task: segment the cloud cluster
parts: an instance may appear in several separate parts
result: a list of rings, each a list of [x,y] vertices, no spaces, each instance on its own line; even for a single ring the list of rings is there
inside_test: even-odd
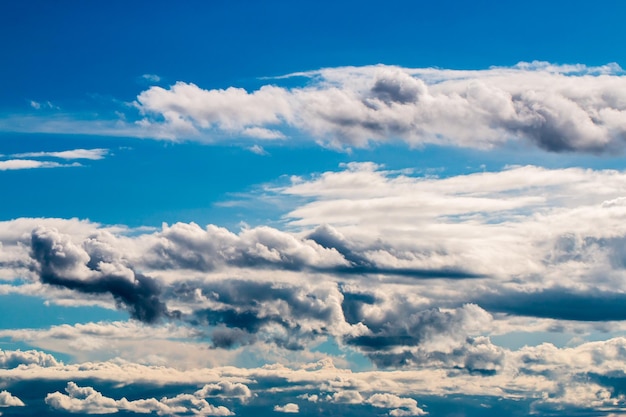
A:
[[[35,152],[19,153],[6,156],[0,154],[0,158],[6,157],[11,159],[0,160],[0,171],[45,168],[79,167],[82,166],[79,162],[67,163],[62,163],[49,160],[50,159],[73,160],[99,160],[105,158],[109,152],[108,149],[97,148],[95,149],[76,149],[64,151],[52,152]]]
[[[626,380],[625,354],[626,338],[615,338],[604,341],[591,342],[568,348],[559,348],[551,344],[528,346],[514,351],[502,348],[502,368],[496,373],[486,375],[480,372],[468,373],[453,367],[446,368],[437,363],[401,370],[352,371],[335,367],[329,359],[313,364],[291,367],[276,364],[262,367],[244,368],[229,366],[181,370],[164,366],[144,366],[122,361],[93,362],[37,368],[20,366],[10,369],[0,369],[0,374],[10,390],[26,381],[46,386],[45,381],[67,381],[65,393],[51,392],[46,397],[46,404],[54,409],[84,413],[112,413],[120,411],[180,415],[229,415],[247,410],[274,410],[279,412],[298,411],[307,413],[312,405],[319,411],[349,415],[363,414],[367,408],[385,409],[390,416],[424,415],[426,410],[436,414],[441,403],[449,402],[448,396],[453,395],[461,402],[463,397],[473,398],[490,407],[502,402],[517,402],[518,416],[528,412],[543,413],[600,409],[622,413],[626,408],[623,385]],[[134,387],[134,400],[120,395],[105,395],[88,384],[76,384],[72,380],[97,381],[104,386],[115,386],[115,392],[125,392],[125,386]],[[150,386],[152,391],[165,393],[143,398],[136,398],[137,388]],[[12,399],[10,404],[19,405],[18,400]],[[0,398],[15,398],[1,393]],[[155,385],[163,388],[155,391]]]
[[[129,411],[135,413],[145,414],[154,412],[158,415],[185,415],[208,416],[229,416],[234,414],[224,406],[213,406],[203,399],[193,395],[181,394],[172,398],[162,398],[158,400],[154,398],[130,401],[125,398],[118,400],[105,396],[91,387],[81,387],[73,382],[68,382],[65,394],[58,392],[51,393],[46,396],[45,401],[50,407],[74,413],[97,414],[110,414],[122,411]]]
[[[607,321],[623,320],[625,262],[626,175],[616,170],[548,169],[531,166],[509,167],[501,172],[485,172],[442,178],[417,176],[408,171],[390,171],[368,162],[307,178],[294,178],[290,185],[273,188],[270,192],[306,201],[286,215],[288,231],[265,226],[241,229],[238,234],[217,226],[179,223],[156,230],[133,231],[72,220],[20,219],[0,224],[1,263],[12,272],[28,279],[33,291],[56,302],[95,303],[125,310],[133,319],[152,325],[164,320],[194,328],[182,337],[207,339],[214,352],[262,346],[268,343],[290,352],[304,351],[330,337],[344,349],[355,349],[380,367],[410,367],[433,363],[473,373],[494,374],[506,367],[501,348],[485,337],[528,329],[531,318],[536,331],[608,329]],[[54,347],[58,336],[39,333],[29,338]],[[19,291],[20,286],[5,286],[2,291]],[[27,337],[4,331],[8,337]],[[95,337],[84,339],[99,344]],[[596,308],[579,309],[582,304]]]
[[[320,142],[336,147],[365,146],[370,142],[382,142],[398,139],[414,146],[430,143],[485,148],[521,139],[549,151],[611,152],[623,148],[626,131],[623,114],[626,110],[625,81],[622,69],[614,63],[603,67],[561,66],[535,62],[519,64],[513,67],[471,71],[460,71],[440,69],[416,69],[388,66],[350,67],[332,68],[291,75],[308,77],[309,82],[307,86],[288,88],[268,84],[253,92],[233,87],[223,90],[205,90],[192,83],[179,82],[168,88],[154,86],[138,95],[136,105],[145,116],[139,124],[160,137],[174,139],[227,135],[252,136],[261,139],[278,139],[287,136],[286,131],[295,129]]]

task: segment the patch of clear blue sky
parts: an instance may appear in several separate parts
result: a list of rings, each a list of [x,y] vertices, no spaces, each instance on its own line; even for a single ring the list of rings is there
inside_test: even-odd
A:
[[[13,111],[31,100],[70,100],[78,107],[90,94],[128,101],[136,97],[138,77],[146,73],[159,75],[166,84],[181,80],[212,88],[233,86],[255,87],[260,76],[271,76],[323,67],[382,63],[418,67],[434,66],[448,68],[483,68],[493,65],[511,65],[521,61],[543,60],[559,63],[581,63],[597,65],[615,61],[624,65],[624,55],[616,55],[615,45],[624,44],[626,34],[622,29],[626,3],[618,0],[552,2],[538,1],[407,1],[306,1],[270,0],[261,2],[228,0],[174,2],[168,1],[109,1],[105,2],[25,0],[17,2],[3,2],[0,8],[0,35],[4,65],[0,66],[0,110]]]

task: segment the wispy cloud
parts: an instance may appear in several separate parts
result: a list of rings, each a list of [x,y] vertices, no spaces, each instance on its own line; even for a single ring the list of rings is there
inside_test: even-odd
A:
[[[10,156],[17,158],[56,158],[70,160],[79,159],[96,160],[100,160],[107,156],[109,149],[95,148],[97,149],[76,149],[64,151],[52,152],[33,152],[14,154]]]
[[[33,160],[25,159],[8,159],[10,160],[0,161],[0,171],[17,170],[29,169],[46,168],[56,168],[71,167],[75,167],[82,166],[78,163],[66,164],[61,164],[56,162],[42,161]]]

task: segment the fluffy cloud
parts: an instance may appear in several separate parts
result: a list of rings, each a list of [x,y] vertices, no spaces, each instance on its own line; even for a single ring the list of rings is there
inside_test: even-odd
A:
[[[293,178],[291,185],[270,189],[274,193],[307,201],[286,215],[290,232],[264,226],[243,229],[236,234],[222,227],[179,223],[156,230],[132,231],[72,220],[20,219],[0,224],[1,265],[32,280],[28,285],[52,300],[74,299],[84,303],[103,303],[123,309],[135,319],[153,325],[164,319],[196,328],[215,351],[270,343],[288,351],[298,351],[331,337],[343,348],[359,350],[378,366],[421,366],[429,362],[473,372],[494,373],[505,367],[502,350],[485,336],[525,329],[527,324],[519,316],[553,320],[541,329],[574,328],[576,320],[588,327],[623,318],[626,226],[623,198],[626,193],[626,176],[617,170],[551,169],[528,166],[443,178],[414,176],[410,171],[388,171],[372,163],[361,163],[308,178]],[[32,340],[50,340],[56,337],[41,333]],[[581,309],[577,306],[590,303],[598,308]]]
[[[375,407],[382,408],[392,408],[388,415],[396,417],[403,416],[418,416],[428,414],[417,406],[417,401],[411,398],[404,398],[388,393],[378,393],[371,396],[366,402]]]
[[[298,413],[300,412],[298,404],[292,403],[288,403],[282,406],[278,405],[274,406],[274,411],[284,413]]]
[[[0,407],[21,407],[25,406],[24,402],[23,402],[18,398],[12,395],[12,394],[5,390],[4,390],[0,392]]]
[[[220,134],[255,136],[261,139],[283,137],[282,130],[295,128],[322,142],[336,146],[364,146],[370,141],[403,140],[413,146],[429,143],[474,147],[489,147],[520,139],[531,142],[546,150],[596,152],[611,151],[622,148],[626,129],[624,122],[625,96],[621,93],[626,85],[621,68],[614,64],[602,67],[560,66],[537,62],[531,64],[521,63],[514,67],[472,71],[460,71],[437,69],[418,69],[384,66],[331,68],[293,75],[310,77],[309,86],[288,89],[268,84],[253,92],[233,87],[223,90],[205,90],[191,83],[179,82],[167,89],[154,86],[137,96],[137,106],[145,116],[140,125],[158,132],[161,137],[174,139],[178,138]]]
[[[215,407],[204,400],[188,394],[181,394],[173,398],[163,398],[159,400],[153,398],[130,401],[125,398],[117,400],[105,396],[91,387],[81,387],[73,382],[68,382],[65,390],[68,394],[63,394],[57,391],[46,396],[45,401],[50,407],[74,413],[99,414],[110,414],[125,411],[144,414],[154,412],[158,415],[184,415],[211,416],[228,416],[234,414],[224,406]]]
[[[160,291],[158,284],[151,278],[135,272],[115,259],[107,259],[107,253],[100,253],[97,246],[89,255],[83,247],[74,244],[64,235],[60,234],[55,230],[39,228],[32,232],[31,240],[32,256],[38,263],[40,267],[39,274],[42,282],[51,285],[70,289],[88,294],[109,294],[121,305],[128,310],[132,317],[147,322],[153,322],[168,313],[166,306],[159,300],[158,295]]]
[[[21,365],[35,365],[43,367],[59,366],[59,362],[51,355],[40,351],[32,350],[23,351],[19,350],[12,351],[0,350],[0,369],[5,368],[9,369],[17,367]]]
[[[425,408],[419,407],[416,398],[435,414],[438,402],[445,402],[448,395],[478,397],[483,404],[490,405],[509,401],[515,403],[521,415],[525,403],[527,412],[548,412],[599,408],[618,412],[626,410],[622,387],[626,378],[625,356],[626,338],[615,338],[610,340],[586,343],[570,348],[559,348],[550,344],[525,347],[516,351],[502,349],[503,365],[497,373],[491,374],[464,372],[454,366],[446,368],[434,363],[403,370],[352,371],[334,367],[328,359],[319,363],[290,368],[277,364],[254,368],[239,368],[231,366],[183,370],[161,366],[144,366],[121,361],[79,363],[42,368],[22,367],[0,370],[0,376],[9,389],[24,383],[42,384],[46,381],[92,380],[124,392],[127,385],[137,389],[147,385],[154,392],[156,386],[161,386],[166,394],[144,399],[114,399],[85,384],[68,383],[64,392],[49,393],[45,401],[49,406],[70,412],[93,413],[112,413],[123,410],[136,413],[221,415],[274,404],[283,407],[291,403],[303,408],[313,405],[321,410],[341,410],[348,415],[361,412],[368,406],[387,410],[391,416],[422,415]],[[207,398],[225,402],[229,407],[209,404]],[[298,405],[298,398],[307,402]],[[192,392],[190,385],[199,387]]]
[[[200,398],[214,397],[225,398],[235,398],[244,403],[250,400],[253,396],[248,386],[242,383],[235,383],[228,381],[222,381],[216,384],[207,384],[202,388],[194,393],[194,395]]]

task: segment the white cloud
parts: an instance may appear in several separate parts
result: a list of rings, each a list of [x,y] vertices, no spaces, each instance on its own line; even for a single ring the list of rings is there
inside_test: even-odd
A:
[[[278,405],[274,406],[274,411],[278,412],[287,413],[299,413],[299,408],[298,404],[292,403],[288,403],[282,406]]]
[[[101,414],[110,414],[122,411],[128,411],[145,414],[155,412],[159,415],[172,415],[184,413],[192,413],[199,416],[229,416],[234,414],[224,406],[213,406],[204,400],[188,394],[181,394],[172,398],[163,398],[159,400],[152,398],[129,401],[125,398],[117,400],[105,396],[91,387],[81,387],[69,381],[65,389],[68,395],[57,392],[48,394],[45,399],[46,404],[53,408],[68,411],[74,413]]]
[[[79,163],[67,164],[62,164],[55,162],[42,161],[23,159],[9,159],[11,160],[0,161],[0,171],[29,169],[44,168],[80,167],[81,166]]]
[[[624,357],[626,338],[616,338],[611,340],[586,343],[574,348],[558,348],[549,344],[523,348],[518,351],[505,350],[504,368],[486,377],[480,373],[464,372],[455,367],[446,368],[436,364],[406,369],[375,370],[359,372],[336,368],[328,361],[291,368],[280,364],[249,368],[228,366],[182,370],[166,366],[145,366],[120,360],[105,362],[88,362],[39,368],[35,366],[0,369],[0,378],[10,384],[42,381],[93,380],[112,382],[119,390],[128,384],[134,387],[162,385],[170,387],[196,385],[203,387],[193,393],[182,393],[158,399],[152,398],[131,401],[106,397],[93,388],[68,383],[65,394],[57,392],[48,395],[47,404],[68,411],[110,413],[118,411],[189,413],[197,411],[201,415],[229,415],[231,411],[206,402],[207,395],[225,399],[234,398],[242,401],[241,407],[254,402],[257,397],[264,401],[272,400],[286,411],[289,401],[279,401],[296,392],[306,392],[298,398],[330,404],[339,403],[356,407],[362,404],[388,409],[391,416],[420,415],[425,413],[414,398],[451,395],[481,396],[483,402],[508,400],[537,399],[532,406],[535,410],[574,408],[609,408],[616,411],[623,410],[626,404],[623,396],[619,391],[619,385],[626,374]],[[251,395],[243,387],[252,386]]]
[[[250,400],[254,396],[248,387],[242,383],[235,383],[228,381],[222,381],[216,384],[207,384],[202,388],[194,393],[194,395],[200,398],[214,397],[225,398],[235,398],[244,403]]]
[[[34,365],[44,367],[52,367],[61,364],[52,355],[36,350],[29,350],[25,351],[17,350],[0,350],[0,368],[4,368],[8,369],[15,368],[21,365],[29,366]]]
[[[157,82],[161,81],[161,77],[155,74],[150,74],[146,73],[148,74],[144,74],[140,77],[145,81],[146,81],[150,83],[159,83]]]
[[[296,128],[317,140],[335,146],[366,146],[369,141],[388,141],[398,137],[413,146],[431,143],[484,148],[500,145],[511,140],[524,139],[550,151],[575,151],[598,152],[622,149],[626,125],[624,121],[625,97],[621,92],[626,84],[621,69],[615,64],[603,67],[560,66],[543,63],[522,64],[514,67],[472,71],[406,68],[385,66],[330,68],[296,75],[306,75],[312,80],[309,86],[289,89],[268,85],[250,93],[242,89],[205,90],[193,84],[179,82],[168,89],[153,87],[141,93],[137,99],[137,107],[148,116],[143,121],[147,127],[160,124],[171,137],[215,129],[225,132],[247,135],[250,131],[271,132],[260,136],[275,137],[282,135],[279,129]],[[164,123],[157,122],[153,115],[166,119]]]
[[[426,412],[417,406],[417,401],[411,398],[403,398],[393,394],[385,393],[377,393],[368,398],[367,403],[368,403],[375,407],[382,408],[392,408],[388,415],[396,417],[403,416],[418,416],[427,414]]]
[[[252,146],[247,148],[250,151],[258,155],[268,155],[268,152],[262,147],[256,144]]]
[[[626,81],[623,70],[616,64],[594,67],[533,62],[481,70],[457,70],[387,66],[345,67],[329,68],[275,78],[276,83],[291,76],[303,76],[309,79],[305,86],[287,88],[269,84],[250,92],[240,88],[204,89],[192,83],[180,81],[167,88],[152,86],[138,95],[134,105],[140,116],[128,114],[118,120],[89,120],[79,116],[61,115],[52,120],[41,117],[17,115],[0,120],[0,129],[11,131],[61,133],[66,132],[101,135],[145,137],[178,141],[195,140],[208,143],[224,140],[240,140],[247,137],[262,139],[284,139],[297,136],[336,148],[365,147],[369,144],[401,140],[411,146],[434,144],[478,148],[491,148],[518,141],[529,143],[548,151],[567,152],[613,153],[624,149],[626,98]],[[153,83],[157,76],[146,74],[141,78]],[[41,103],[34,102],[30,105],[42,107]]]
[[[5,390],[4,390],[0,392],[0,407],[22,407],[26,405],[18,398],[12,395],[12,394]]]
[[[108,149],[97,148],[95,149],[77,149],[55,152],[34,152],[15,154],[11,157],[22,158],[34,158],[49,157],[69,160],[78,159],[99,160],[104,158],[109,153]]]

